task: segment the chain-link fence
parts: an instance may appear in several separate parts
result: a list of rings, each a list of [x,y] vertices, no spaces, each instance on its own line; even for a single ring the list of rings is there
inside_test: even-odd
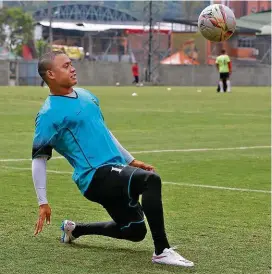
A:
[[[263,36],[257,36],[252,40],[239,38],[239,36],[235,36],[228,41],[220,43],[212,43],[203,38],[199,33],[178,33],[156,32],[152,34],[152,40],[151,51],[149,51],[150,43],[150,38],[147,32],[136,33],[136,32],[123,37],[111,36],[101,36],[92,38],[92,43],[85,46],[85,52],[79,59],[84,59],[92,61],[121,62],[137,62],[141,64],[146,65],[149,53],[151,53],[154,64],[192,65],[209,64],[214,64],[216,58],[224,47],[233,61],[240,64],[251,64],[252,66],[264,64],[271,64],[271,46],[270,42],[271,36],[267,37]]]
[[[199,33],[191,32],[184,33],[158,30],[152,33],[152,43],[150,52],[150,34],[146,31],[135,31],[126,32],[107,32],[80,38],[69,38],[65,41],[61,39],[56,39],[53,48],[62,50],[73,60],[78,62],[113,63],[119,63],[128,64],[138,62],[141,68],[141,79],[146,80],[146,71],[148,67],[148,57],[151,52],[152,58],[152,69],[158,69],[160,65],[192,65],[196,66],[207,65],[214,65],[216,58],[224,47],[232,61],[234,67],[240,67],[244,66],[251,67],[259,67],[266,66],[271,64],[271,46],[270,42],[271,36],[246,36],[236,35],[227,41],[222,43],[212,43],[204,39]],[[16,83],[20,85],[40,85],[40,78],[37,73],[37,61],[21,61],[17,68],[11,63],[9,75],[10,79],[17,79]]]
[[[131,85],[133,80],[132,70],[132,66],[128,63],[123,62],[119,63],[90,62],[86,61],[74,61],[74,65],[77,71],[79,85],[87,86],[88,85],[114,85],[118,82],[121,86],[126,85]],[[160,85],[193,86],[197,87],[206,86],[212,86],[216,84],[219,76],[215,66],[208,65],[188,66],[181,65],[177,66],[169,65],[163,65],[158,68],[157,73]],[[41,79],[37,71],[37,66],[38,60],[28,61],[21,60],[9,65],[9,61],[0,61],[0,69],[1,73],[0,78],[0,85],[10,85],[37,86],[41,85]],[[231,79],[233,86],[271,86],[271,66],[242,66],[234,65]],[[144,66],[140,65],[140,82],[145,82],[144,74],[145,70]]]
[[[197,30],[195,26],[162,22],[164,23],[157,23],[150,35],[148,25],[137,25],[133,28],[128,26],[128,29],[118,30],[110,30],[94,32],[79,32],[71,31],[67,32],[54,29],[54,48],[64,50],[72,60],[81,60],[115,62],[136,62],[146,65],[151,54],[154,65],[162,64],[188,65],[213,64],[216,58],[220,53],[222,48],[224,48],[233,61],[241,63],[251,63],[252,66],[260,64],[270,64],[271,60],[271,36],[255,35],[254,32],[249,33],[237,32],[227,41],[220,43],[213,43],[206,40]]]
[[[270,42],[271,36],[245,36],[236,35],[229,40],[222,43],[212,43],[203,38],[199,33],[189,32],[185,33],[165,31],[159,31],[152,33],[151,39],[148,32],[140,31],[135,31],[122,36],[108,35],[93,36],[90,43],[81,43],[85,50],[84,56],[78,59],[86,59],[92,61],[125,62],[137,62],[141,64],[147,64],[148,54],[152,54],[154,63],[189,65],[212,64],[220,52],[224,48],[232,59],[237,62],[249,62],[253,65],[264,64],[271,64],[271,46]],[[150,43],[152,43],[150,51]]]

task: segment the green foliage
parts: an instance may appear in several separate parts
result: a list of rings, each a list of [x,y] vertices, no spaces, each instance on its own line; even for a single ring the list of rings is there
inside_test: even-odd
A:
[[[23,45],[21,43],[19,44],[14,48],[13,53],[18,56],[22,56]]]
[[[9,49],[13,52],[18,52],[23,44],[27,44],[33,37],[33,30],[34,26],[32,16],[26,13],[20,8],[15,7],[13,8],[3,8],[0,12],[0,27],[1,33],[0,38],[0,42],[2,46],[5,41],[8,45]]]
[[[37,51],[37,55],[39,55],[36,57],[40,58],[46,51],[49,45],[47,42],[42,39],[38,40],[37,39],[35,46],[35,47]]]

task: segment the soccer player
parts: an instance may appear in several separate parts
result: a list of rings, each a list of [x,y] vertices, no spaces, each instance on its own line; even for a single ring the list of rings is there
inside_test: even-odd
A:
[[[232,65],[229,56],[227,55],[225,50],[224,49],[221,51],[221,55],[216,58],[216,66],[219,72],[220,76],[219,86],[217,90],[219,92],[227,92],[225,91],[231,92],[231,86],[229,78],[231,73],[232,73]]]
[[[134,79],[133,83],[136,83],[137,87],[139,84],[139,68],[137,62],[135,62],[132,66],[132,72]]]
[[[73,179],[83,196],[91,201],[101,204],[113,220],[107,222],[91,223],[83,223],[64,220],[62,224],[62,233],[61,242],[69,243],[85,235],[99,235],[136,242],[143,240],[147,231],[144,218],[144,213],[149,224],[155,248],[152,258],[152,263],[157,263],[190,267],[195,265],[180,255],[169,245],[165,231],[161,190],[161,179],[152,166],[135,159],[127,150],[123,148],[107,127],[100,109],[99,100],[91,93],[81,88],[74,87],[77,83],[76,71],[67,55],[61,52],[48,52],[40,60],[38,66],[38,72],[50,89],[50,94],[41,108],[36,118],[36,126],[33,144],[32,160],[32,175],[39,205],[39,216],[36,224],[34,236],[42,231],[44,222],[50,223],[51,209],[47,200],[46,185],[46,162],[52,157],[52,148],[65,157],[74,169]],[[142,204],[139,203],[139,195],[142,195]]]

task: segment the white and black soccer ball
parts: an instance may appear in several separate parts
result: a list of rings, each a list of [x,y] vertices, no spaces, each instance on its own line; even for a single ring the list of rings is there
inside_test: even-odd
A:
[[[228,39],[232,36],[235,31],[236,25],[236,19],[234,14],[232,10],[228,7],[224,5],[220,4],[214,4],[205,8],[201,13],[198,19],[198,27],[201,34],[207,39],[211,41],[216,42],[224,41]]]

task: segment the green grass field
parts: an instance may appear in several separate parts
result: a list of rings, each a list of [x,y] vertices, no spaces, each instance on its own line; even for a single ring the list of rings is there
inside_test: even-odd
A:
[[[0,95],[1,135],[0,149],[1,197],[0,214],[1,218],[0,233],[0,273],[41,274],[74,273],[78,274],[93,273],[99,274],[170,273],[231,274],[235,273],[252,274],[271,273],[270,250],[270,88],[245,87],[233,88],[232,94],[217,94],[214,88],[203,88],[201,92],[197,92],[197,88],[174,87],[168,92],[166,87],[91,87],[92,92],[99,97],[104,116],[108,126],[123,145],[137,158],[154,165],[162,178],[166,228],[171,244],[179,246],[179,252],[187,258],[195,262],[195,268],[188,270],[182,268],[156,265],[151,264],[153,248],[150,232],[142,243],[134,243],[95,236],[82,238],[72,245],[64,245],[59,242],[61,221],[66,218],[77,221],[105,221],[110,219],[99,205],[91,203],[82,197],[71,179],[71,168],[64,159],[53,159],[48,162],[48,196],[52,209],[52,223],[37,237],[33,236],[38,207],[31,177],[31,150],[35,116],[49,90],[38,87],[1,87]],[[132,92],[137,92],[139,96],[131,97]]]

